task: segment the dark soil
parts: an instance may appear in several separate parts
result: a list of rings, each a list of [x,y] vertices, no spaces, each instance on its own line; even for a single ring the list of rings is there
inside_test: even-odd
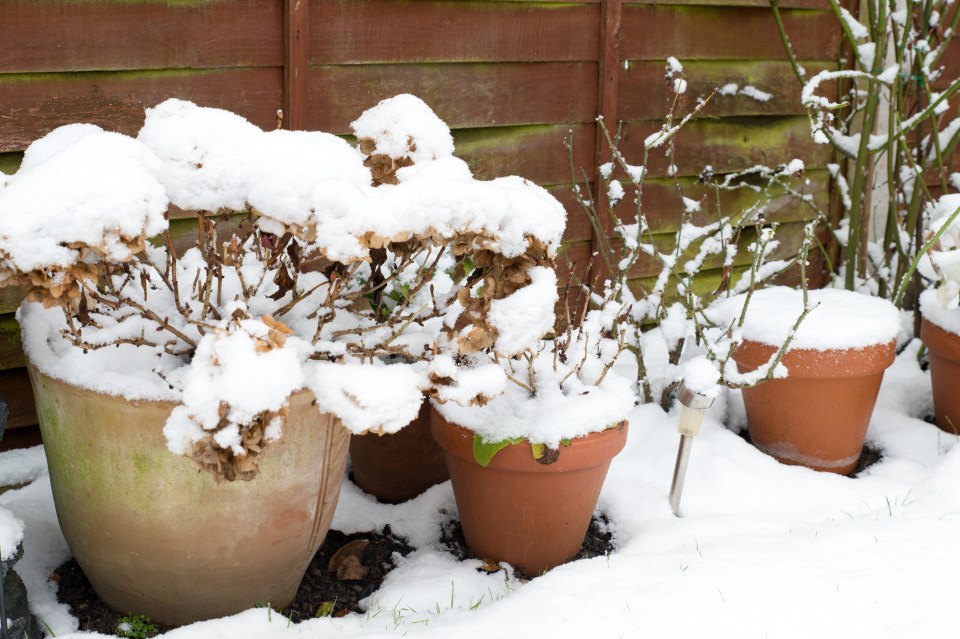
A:
[[[386,576],[395,566],[394,553],[405,555],[413,550],[403,538],[395,537],[388,526],[380,532],[366,532],[347,535],[339,531],[331,530],[309,566],[293,603],[281,613],[295,621],[317,616],[340,616],[359,610],[359,602],[377,590]],[[70,612],[80,620],[80,631],[94,631],[109,635],[116,634],[119,621],[129,615],[114,610],[100,600],[76,562],[72,559],[59,567],[50,577],[59,584],[58,600],[70,607]],[[578,559],[605,555],[612,550],[612,537],[605,519],[593,519]],[[465,545],[459,522],[452,520],[444,527],[442,541],[452,554],[462,560],[472,557]],[[156,634],[172,628],[158,626]],[[518,578],[527,578],[518,571]],[[489,570],[500,569],[484,565]]]
[[[882,450],[874,447],[870,444],[866,442],[854,471],[848,477],[855,478],[866,469],[882,460],[883,456]],[[752,445],[752,441],[748,431],[745,427],[743,430],[739,432],[739,436]]]

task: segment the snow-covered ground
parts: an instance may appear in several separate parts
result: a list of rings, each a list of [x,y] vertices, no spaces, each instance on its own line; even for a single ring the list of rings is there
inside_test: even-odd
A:
[[[439,543],[440,511],[456,509],[449,483],[438,485],[411,502],[397,506],[379,504],[346,481],[333,527],[346,532],[377,529],[387,524],[417,547],[388,577],[381,589],[367,600],[367,613],[291,624],[279,614],[258,607],[229,618],[199,623],[168,632],[170,639],[442,636],[446,637],[734,637],[956,637],[957,576],[960,572],[960,448],[958,440],[920,419],[932,410],[928,376],[916,364],[917,341],[903,351],[887,374],[868,434],[868,443],[883,450],[883,459],[854,479],[782,465],[753,448],[732,431],[743,427],[742,401],[730,392],[712,409],[693,447],[680,518],[674,517],[666,500],[678,442],[676,410],[666,415],[655,406],[639,406],[631,415],[628,445],[612,465],[599,505],[615,530],[616,549],[609,556],[569,563],[527,583],[477,571],[477,561],[458,562]],[[41,448],[0,454],[0,482],[30,482],[24,487],[0,495],[0,504],[25,524],[25,555],[16,568],[27,584],[33,610],[59,639],[73,635],[78,623],[55,599],[55,585],[46,578],[69,554],[56,521]]]

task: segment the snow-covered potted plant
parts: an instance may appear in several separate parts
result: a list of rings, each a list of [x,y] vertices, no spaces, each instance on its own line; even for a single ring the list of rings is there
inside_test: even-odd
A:
[[[949,194],[940,197],[930,212],[929,239],[920,254],[928,257],[920,262],[922,272],[933,284],[920,294],[920,311],[922,315],[921,340],[928,350],[934,404],[935,420],[938,427],[952,435],[960,433],[960,313],[960,224],[956,221],[960,213],[960,195]]]
[[[292,598],[307,564],[324,536],[338,498],[350,432],[394,432],[417,416],[428,383],[424,360],[457,288],[439,264],[449,258],[453,270],[480,252],[517,258],[544,241],[531,222],[558,205],[545,191],[517,177],[479,183],[454,153],[449,128],[414,96],[398,96],[373,108],[357,127],[360,149],[328,133],[263,131],[232,113],[171,99],[150,110],[136,140],[84,124],[60,128],[29,146],[19,171],[0,180],[0,282],[28,285],[30,293],[19,314],[61,527],[77,560],[104,601],[124,611],[174,624],[228,614],[262,601],[283,608]],[[198,213],[196,240],[181,247],[167,219],[182,209]],[[400,298],[387,300],[381,292],[402,276],[406,285]],[[465,336],[486,317],[482,310],[463,319]]]
[[[443,353],[430,363],[434,408],[432,432],[444,450],[466,543],[477,557],[508,562],[533,577],[574,557],[581,546],[612,458],[626,445],[627,417],[635,401],[630,381],[611,370],[625,344],[609,333],[610,321],[600,310],[585,311],[576,327],[570,323],[550,340],[542,337],[554,329],[554,310],[558,301],[556,272],[548,265],[556,246],[548,244],[542,262],[529,270],[529,284],[514,265],[497,258],[477,266],[476,286],[462,289],[458,299],[469,310],[489,306],[488,318],[495,331],[475,325],[471,332],[482,338],[461,343],[455,353]],[[520,292],[495,300],[495,290],[523,286]],[[496,339],[484,339],[483,330]]]

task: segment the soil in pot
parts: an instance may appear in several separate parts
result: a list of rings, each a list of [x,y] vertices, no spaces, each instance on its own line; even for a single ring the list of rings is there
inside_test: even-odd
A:
[[[496,562],[506,561],[532,577],[575,557],[581,547],[611,461],[625,445],[627,433],[626,421],[610,429],[572,440],[551,464],[535,460],[529,443],[509,445],[497,452],[485,468],[476,462],[473,452],[474,432],[451,423],[434,410],[431,422],[434,436],[444,450],[466,543],[474,556]]]
[[[371,433],[353,436],[350,443],[351,477],[358,487],[385,503],[400,503],[416,497],[432,486],[448,480],[449,476],[442,451],[435,441],[430,431],[430,407],[425,401],[417,418],[397,433],[382,435]]]
[[[788,351],[781,361],[789,372],[789,377],[767,381],[743,390],[750,438],[757,448],[784,463],[805,466],[812,469],[846,475],[856,469],[885,369],[891,365],[895,356],[895,342],[854,349],[797,349]],[[779,348],[746,340],[738,348],[733,356],[741,372],[754,370],[768,361]]]
[[[924,318],[921,329],[921,339],[928,351],[929,365],[933,394],[935,424],[945,432],[956,435],[960,434],[960,336],[944,329]]]
[[[217,484],[210,475],[197,469],[192,461],[168,452],[162,429],[173,406],[171,402],[130,401],[65,384],[30,369],[58,519],[72,553],[102,599],[116,609],[148,616],[160,624],[180,624],[232,614],[264,601],[285,608],[295,596],[300,579],[329,528],[346,464],[349,434],[333,417],[320,414],[306,390],[291,397],[282,439],[263,450],[256,479]]]

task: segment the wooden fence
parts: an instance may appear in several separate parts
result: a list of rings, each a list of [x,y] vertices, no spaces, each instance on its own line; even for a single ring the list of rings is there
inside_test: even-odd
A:
[[[350,121],[379,100],[406,91],[420,96],[453,128],[458,154],[483,178],[512,174],[523,175],[554,191],[569,208],[567,240],[571,257],[587,262],[595,241],[588,220],[572,206],[570,161],[562,142],[572,135],[574,164],[591,174],[606,150],[598,141],[596,118],[624,124],[623,153],[638,162],[643,139],[656,129],[670,105],[669,85],[664,81],[665,59],[672,55],[684,63],[689,84],[682,110],[692,109],[695,99],[731,82],[773,94],[766,102],[743,95],[717,95],[676,140],[679,183],[697,198],[696,175],[708,164],[718,174],[803,157],[816,199],[826,206],[828,149],[811,144],[808,121],[799,104],[799,87],[788,65],[766,0],[670,0],[666,2],[451,0],[0,0],[0,171],[15,172],[26,145],[60,124],[83,121],[134,135],[142,124],[144,108],[173,96],[238,112],[265,129],[275,127],[277,109],[283,108],[285,126],[348,133]],[[837,66],[840,32],[825,0],[781,0],[786,25],[800,60],[809,70]],[[35,422],[14,313],[23,291],[0,291],[0,390],[12,403],[11,427]],[[656,233],[675,231],[681,206],[663,153],[652,154],[644,204]],[[795,239],[808,212],[790,205],[776,212],[787,237]],[[645,262],[635,272],[637,279],[651,276],[656,265]],[[743,204],[732,194],[721,203],[730,209]],[[709,284],[719,273],[708,268],[701,277]],[[714,215],[709,201],[703,215]]]

